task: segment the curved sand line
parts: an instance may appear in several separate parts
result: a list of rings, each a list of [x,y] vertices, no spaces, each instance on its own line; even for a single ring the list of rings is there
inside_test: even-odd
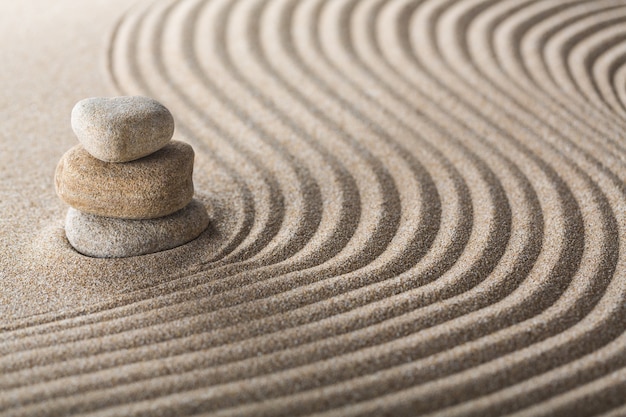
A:
[[[626,297],[625,266],[626,198],[623,132],[626,89],[622,40],[626,37],[626,11],[618,1],[352,0],[187,0],[142,2],[121,17],[110,38],[107,67],[117,93],[150,95],[165,103],[177,118],[178,133],[195,146],[198,156],[197,187],[225,220],[210,251],[181,249],[181,256],[200,260],[189,267],[167,266],[162,281],[139,284],[78,308],[3,321],[0,348],[0,410],[15,415],[90,413],[97,415],[180,415],[208,412],[227,415],[406,415],[436,413],[447,415],[583,415],[622,410],[626,401]],[[168,257],[162,254],[144,260],[150,265]]]

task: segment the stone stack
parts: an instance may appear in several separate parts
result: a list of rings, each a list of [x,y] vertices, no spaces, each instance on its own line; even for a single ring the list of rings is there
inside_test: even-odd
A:
[[[70,206],[66,219],[65,230],[68,241],[78,252],[95,257],[123,257],[141,255],[173,248],[193,240],[208,226],[209,220],[205,207],[193,198],[194,190],[192,178],[194,154],[192,147],[185,143],[171,140],[174,130],[174,119],[165,107],[152,98],[135,97],[91,98],[80,101],[72,110],[71,125],[80,143],[64,154],[57,167],[55,177],[56,191],[60,198]]]

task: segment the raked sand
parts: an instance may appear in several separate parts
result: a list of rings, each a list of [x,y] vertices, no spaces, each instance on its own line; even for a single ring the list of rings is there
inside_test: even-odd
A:
[[[626,415],[626,7],[623,1],[509,0],[226,0],[134,1],[26,0],[0,3],[0,411],[7,415],[181,416],[186,415],[391,415],[489,416],[513,413],[526,416]],[[67,208],[54,193],[53,174],[60,156],[77,142],[70,128],[70,110],[83,97],[144,94],[168,106],[176,121],[175,138],[194,145],[196,198],[208,208],[211,227],[192,243],[160,253],[120,259],[94,259],[76,253],[64,237],[63,222]]]

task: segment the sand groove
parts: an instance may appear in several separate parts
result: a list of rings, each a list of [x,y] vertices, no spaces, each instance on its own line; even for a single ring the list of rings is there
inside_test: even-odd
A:
[[[106,67],[116,93],[154,96],[168,106],[177,119],[178,134],[194,145],[198,155],[195,183],[205,202],[215,206],[215,237],[210,247],[197,246],[194,264],[173,270],[171,276],[110,293],[103,301],[0,323],[0,411],[12,415],[193,415],[455,415],[620,415],[626,406],[626,146],[623,138],[626,125],[626,8],[620,0],[541,0],[159,0],[141,2],[121,17],[109,38]]]

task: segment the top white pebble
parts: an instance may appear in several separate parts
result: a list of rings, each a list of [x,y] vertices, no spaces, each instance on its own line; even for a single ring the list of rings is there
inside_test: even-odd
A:
[[[74,132],[83,146],[92,156],[106,162],[125,162],[134,160],[151,154],[165,146],[172,137],[174,130],[174,120],[168,109],[154,99],[138,96],[124,96],[111,98],[97,97],[80,100],[74,107],[71,114],[71,124]]]

